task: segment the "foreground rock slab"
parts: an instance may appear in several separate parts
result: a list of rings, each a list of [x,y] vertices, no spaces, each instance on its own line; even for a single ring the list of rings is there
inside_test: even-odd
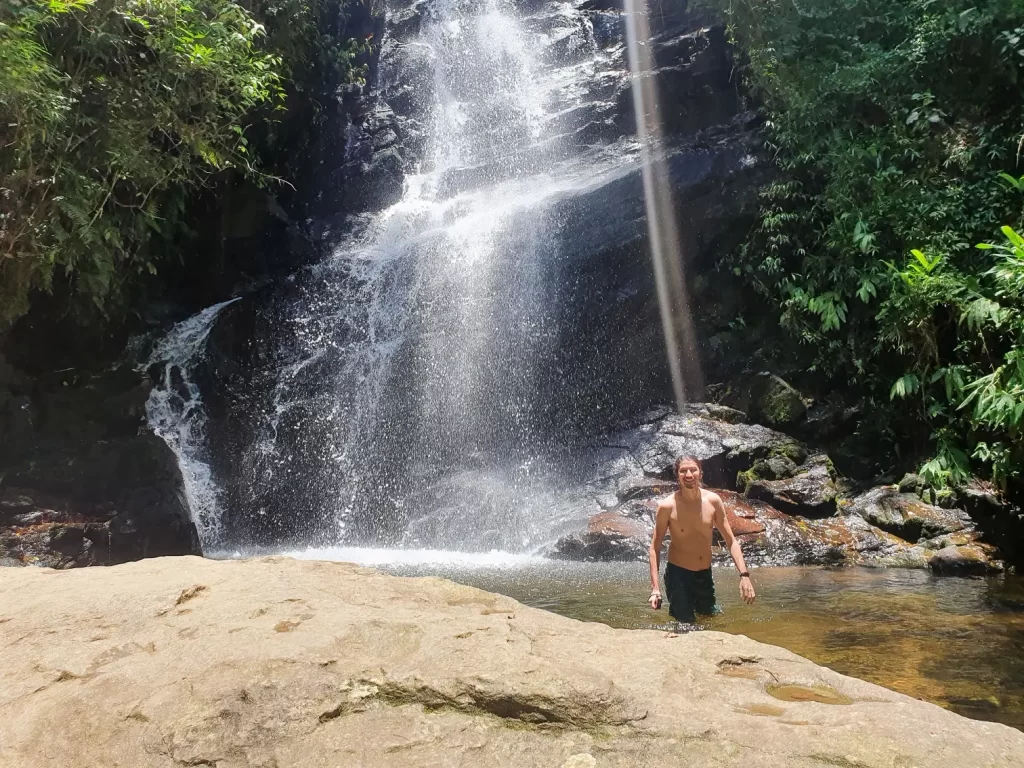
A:
[[[3,574],[0,634],[5,659],[0,672],[0,764],[20,767],[269,766],[661,766],[855,767],[1024,765],[1024,734],[1002,725],[972,721],[915,699],[827,670],[787,651],[738,636],[708,632],[678,636],[656,631],[627,631],[576,621],[526,607],[510,599],[434,578],[402,579],[352,565],[276,558],[223,562],[186,557],[153,559],[114,567],[76,570],[10,569]]]

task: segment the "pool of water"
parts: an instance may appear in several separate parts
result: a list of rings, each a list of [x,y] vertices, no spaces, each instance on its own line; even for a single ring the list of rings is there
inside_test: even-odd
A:
[[[733,570],[716,570],[715,578],[722,614],[706,620],[705,628],[740,634],[783,647],[836,670],[942,706],[969,717],[1000,722],[1024,730],[1024,578],[938,578],[921,571],[848,568],[763,568],[753,572],[759,600],[752,606],[743,605],[738,596],[737,578]],[[508,557],[489,563],[487,557],[359,557],[357,552],[331,559],[360,560],[398,575],[435,575],[509,596],[526,604],[585,621],[595,621],[622,628],[677,629],[664,609],[653,612],[647,605],[647,567],[644,563],[590,564]]]

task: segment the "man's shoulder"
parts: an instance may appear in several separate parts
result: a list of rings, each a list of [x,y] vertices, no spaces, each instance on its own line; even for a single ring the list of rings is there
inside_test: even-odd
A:
[[[670,510],[674,508],[675,504],[675,495],[674,493],[657,499],[657,506],[658,510]]]
[[[712,503],[721,503],[722,500],[718,493],[707,489],[702,488],[701,491],[703,500]]]

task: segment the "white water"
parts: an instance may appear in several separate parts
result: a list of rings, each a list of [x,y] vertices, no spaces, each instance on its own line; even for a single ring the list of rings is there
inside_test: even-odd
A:
[[[146,404],[147,420],[153,432],[165,441],[177,457],[183,480],[187,502],[201,542],[205,545],[218,541],[222,517],[218,491],[205,456],[207,418],[199,388],[192,378],[192,366],[204,351],[210,330],[221,311],[236,300],[230,300],[213,306],[174,326],[154,347],[143,368],[158,364],[163,364],[162,375],[155,385]]]
[[[561,484],[543,391],[560,343],[557,300],[549,275],[560,258],[549,211],[556,202],[636,170],[639,145],[628,135],[612,144],[567,141],[576,111],[592,106],[594,89],[626,78],[622,46],[597,47],[590,20],[570,3],[550,3],[536,16],[523,20],[509,0],[436,0],[415,39],[396,41],[385,35],[380,77],[385,100],[408,79],[429,71],[430,106],[417,117],[426,137],[418,169],[407,177],[403,197],[313,271],[281,326],[289,338],[265,409],[256,415],[257,435],[232,477],[214,477],[208,464],[210,437],[201,399],[187,374],[223,304],[175,328],[151,358],[171,362],[151,401],[150,422],[179,456],[195,521],[206,550],[233,546],[233,534],[221,530],[225,503],[245,504],[247,515],[286,514],[276,506],[317,498],[316,510],[304,512],[305,539],[320,552],[391,552],[395,549],[337,549],[336,544],[390,544],[430,559],[430,552],[473,552],[466,557],[492,557],[495,551],[529,553],[545,547],[568,520],[591,511],[556,493]],[[176,397],[169,374],[181,370],[189,398]]]
[[[506,569],[527,567],[548,561],[544,557],[510,553],[494,550],[487,552],[471,552],[417,549],[344,547],[328,547],[281,551],[280,555],[297,559],[345,562],[377,567],[400,566],[426,566],[439,568],[482,569]],[[211,555],[215,557],[240,557],[240,552],[225,551]]]

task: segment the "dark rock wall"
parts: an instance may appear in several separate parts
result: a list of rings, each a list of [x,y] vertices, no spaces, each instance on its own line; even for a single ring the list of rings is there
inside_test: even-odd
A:
[[[238,294],[255,291],[319,257],[332,241],[322,218],[338,211],[338,198],[359,185],[362,174],[376,172],[361,159],[374,154],[373,107],[368,88],[347,86],[325,93],[292,96],[288,119],[273,126],[278,133],[265,165],[280,169],[295,185],[262,190],[229,174],[191,202],[190,221],[196,237],[179,245],[181,259],[172,261],[142,289],[137,303],[120,322],[68,314],[66,294],[36,295],[32,311],[0,340],[0,564],[36,564],[57,567],[110,564],[152,556],[201,553],[175,454],[146,426],[145,405],[152,382],[135,368],[149,336],[207,306]],[[343,15],[341,3],[325,21],[337,33],[379,39],[382,19],[371,14],[369,4],[355,3]],[[369,82],[376,74],[376,56],[367,59]]]
[[[150,555],[198,551],[175,459],[169,449],[145,430],[143,406],[150,382],[122,361],[129,334],[161,327],[207,305],[244,292],[256,300],[234,305],[211,336],[213,353],[204,373],[232,446],[252,439],[244,419],[231,417],[226,401],[257,397],[259,378],[267,373],[272,352],[265,344],[281,315],[251,310],[273,292],[272,306],[288,303],[289,276],[400,197],[404,178],[423,150],[424,128],[418,121],[430,84],[416,80],[416,67],[406,67],[400,81],[380,82],[378,57],[395,56],[397,51],[377,48],[369,62],[368,87],[342,89],[329,102],[314,131],[295,130],[287,137],[297,189],[266,192],[225,177],[219,189],[194,203],[200,247],[178,270],[170,269],[149,287],[135,322],[119,327],[75,325],[46,299],[1,344],[10,365],[0,363],[0,555],[61,566],[113,562]],[[722,25],[690,12],[684,0],[652,3],[653,47],[669,170],[698,326],[705,366],[728,368],[740,345],[735,337],[721,335],[741,297],[713,270],[755,219],[758,191],[767,175],[754,115],[743,112]],[[548,418],[572,423],[582,434],[600,431],[617,418],[637,413],[670,393],[650,263],[640,174],[632,173],[556,203],[549,219],[560,248],[561,311],[558,362],[551,387],[562,377],[595,383],[556,402]],[[593,98],[580,112],[564,116],[564,139],[580,146],[607,144],[634,131],[633,105],[621,51],[618,77],[595,83]],[[620,46],[624,27],[620,4],[598,0],[585,6],[597,44],[611,51]],[[414,0],[393,6],[392,33],[399,40],[415,35],[428,4]],[[357,3],[345,25],[348,34],[381,38],[382,20]],[[451,174],[452,192],[472,181],[472,170]],[[312,507],[293,517],[307,519],[330,511]],[[523,12],[535,12],[543,4],[522,2]]]
[[[41,381],[19,373],[0,360],[0,421],[0,557],[9,561],[59,567],[114,564],[149,556],[199,553],[199,544],[189,513],[176,460],[168,446],[145,429],[144,408],[149,389],[130,368],[119,368],[100,374],[80,376],[65,370],[48,389]]]
[[[594,172],[588,183],[507,219],[502,232],[509,248],[529,241],[542,215],[543,235],[535,257],[543,276],[545,325],[558,331],[542,366],[509,364],[517,349],[514,333],[502,347],[508,360],[475,374],[497,401],[488,416],[491,443],[467,445],[468,430],[438,428],[418,442],[425,416],[419,412],[421,367],[429,365],[412,342],[399,349],[384,386],[387,404],[377,429],[359,439],[367,449],[348,470],[325,460],[350,439],[339,419],[324,420],[324,412],[346,413],[360,384],[343,378],[345,348],[360,344],[361,323],[324,321],[347,302],[355,282],[328,270],[306,270],[246,297],[219,316],[199,371],[209,418],[212,467],[225,501],[226,535],[235,546],[271,546],[283,541],[310,544],[336,515],[340,493],[355,495],[373,509],[356,513],[346,532],[362,543],[394,543],[380,532],[402,533],[404,512],[373,501],[384,488],[397,497],[404,481],[428,487],[438,466],[453,469],[473,454],[528,442],[573,444],[667,400],[671,394],[648,239],[642,178],[637,161],[624,162],[617,173]],[[673,0],[651,6],[657,82],[666,141],[663,151],[682,237],[681,252],[694,285],[740,240],[756,214],[759,189],[767,174],[755,115],[742,111],[723,27],[689,11],[685,2]],[[403,178],[422,160],[435,84],[426,46],[414,41],[431,4],[394,0],[381,50],[376,104],[346,128],[353,142],[342,167],[363,169],[356,183],[327,184],[322,223],[325,242],[356,232],[403,195]],[[635,134],[632,94],[623,44],[624,18],[618,3],[586,5],[581,23],[590,25],[599,56],[580,103],[558,114],[546,139],[570,157],[626,152],[622,141]],[[525,25],[557,41],[535,52],[540,66],[557,70],[575,55],[566,47],[580,35],[564,34],[571,21],[539,2],[520,2]],[[703,335],[739,302],[719,279],[707,278],[694,295],[693,310]],[[503,179],[500,163],[448,168],[441,186],[441,200]],[[531,398],[503,398],[512,373],[529,368]],[[417,327],[418,308],[402,307],[409,317],[408,338],[430,331]],[[316,350],[304,350],[296,332],[325,339]],[[515,281],[515,259],[506,259],[499,281]],[[415,468],[426,453],[432,465],[417,476]]]

